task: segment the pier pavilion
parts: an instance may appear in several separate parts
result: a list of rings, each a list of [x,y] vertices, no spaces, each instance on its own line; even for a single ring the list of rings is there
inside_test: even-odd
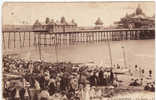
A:
[[[122,19],[121,17],[121,20],[114,23],[114,25],[115,23],[117,27],[115,28],[131,28],[129,29],[136,28],[154,28],[155,26],[155,17],[154,15],[150,17],[145,14],[139,4],[138,6],[135,11],[135,12],[130,14],[126,14]]]
[[[34,26],[33,30],[46,30],[50,32],[50,33],[57,32],[58,32],[73,31],[77,29],[77,24],[73,19],[71,22],[67,22],[65,18],[66,17],[61,17],[60,21],[58,20],[54,21],[52,18],[49,22],[41,24],[42,23],[38,22],[38,20],[35,22],[33,26]]]

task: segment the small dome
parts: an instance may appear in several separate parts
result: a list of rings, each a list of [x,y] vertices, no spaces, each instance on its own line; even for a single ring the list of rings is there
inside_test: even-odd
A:
[[[62,19],[59,21],[63,24],[66,24],[67,23],[65,17],[64,16],[60,18]]]
[[[77,24],[73,19],[70,24],[73,25],[77,25]]]
[[[101,19],[99,18],[98,18],[95,23],[97,25],[103,25],[103,23]]]
[[[51,21],[47,24],[50,25],[54,25],[55,23],[55,22],[52,18]]]
[[[143,12],[140,6],[139,4],[136,10],[136,15],[144,14],[143,13]]]
[[[40,25],[42,24],[38,21],[40,20],[36,20],[34,24],[35,25]]]

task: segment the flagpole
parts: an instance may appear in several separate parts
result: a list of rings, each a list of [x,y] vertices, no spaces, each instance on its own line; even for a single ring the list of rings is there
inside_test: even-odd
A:
[[[40,38],[41,40],[40,34],[39,32],[38,44],[39,52],[40,62],[42,60],[41,53],[41,43],[39,42],[41,42]]]
[[[110,42],[108,41],[109,54],[111,66],[112,68],[112,56],[111,51]]]
[[[108,40],[107,40],[109,52],[110,64],[111,62],[111,69],[112,67],[112,56],[110,43],[109,40],[108,35],[107,33],[107,38]]]
[[[125,68],[127,68],[126,58],[125,51],[125,49],[123,45],[122,47],[121,47],[123,51],[123,55]]]
[[[56,39],[57,41],[57,36],[55,34],[55,48],[56,60],[57,64],[58,62],[58,55],[57,47],[57,43]]]

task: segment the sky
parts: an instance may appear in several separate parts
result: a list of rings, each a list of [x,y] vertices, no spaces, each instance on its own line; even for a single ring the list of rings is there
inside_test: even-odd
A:
[[[17,3],[5,2],[2,7],[2,24],[4,25],[8,24],[15,25],[24,24],[22,23],[28,24],[32,24],[34,23],[36,19],[38,19],[42,22],[44,22],[46,17],[49,17],[50,19],[59,20],[63,16],[66,18],[67,22],[70,22],[73,18],[78,25],[79,26],[93,26],[97,18],[100,17],[104,24],[104,26],[108,26],[113,25],[113,24],[115,21],[119,21],[122,16],[123,18],[126,14],[126,13],[130,14],[134,12],[139,4],[140,5],[144,13],[148,16],[153,16],[155,11],[154,10],[154,2],[91,2],[79,3],[81,2],[73,3],[23,3]]]

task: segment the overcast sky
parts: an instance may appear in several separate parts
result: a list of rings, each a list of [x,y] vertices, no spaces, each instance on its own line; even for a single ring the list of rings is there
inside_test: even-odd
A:
[[[140,4],[143,11],[147,16],[153,16],[154,12],[154,2],[103,2],[97,3],[93,2],[91,3],[4,3],[3,5],[2,12],[2,19],[3,25],[6,24],[22,24],[24,20],[24,22],[29,24],[33,24],[36,19],[38,19],[42,22],[44,22],[46,17],[49,17],[50,19],[59,20],[63,16],[65,17],[67,21],[71,21],[73,18],[77,24],[78,22],[78,26],[93,26],[96,20],[99,16],[102,20],[105,26],[107,26],[112,25],[114,21],[116,21],[120,20],[121,17],[125,16],[126,13],[133,13],[136,9],[138,4]]]

